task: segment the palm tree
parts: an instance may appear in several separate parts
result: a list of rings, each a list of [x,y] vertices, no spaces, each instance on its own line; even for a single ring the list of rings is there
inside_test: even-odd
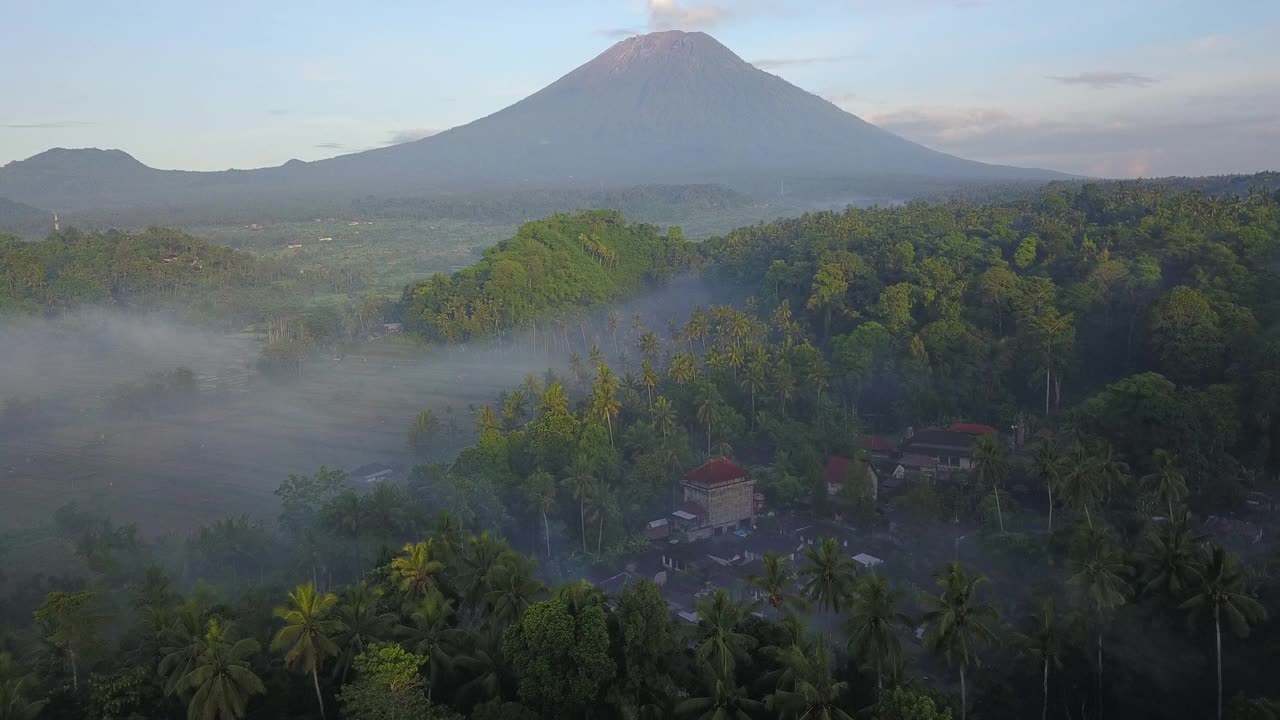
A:
[[[676,353],[671,359],[671,361],[668,372],[673,381],[680,385],[684,385],[693,380],[697,375],[698,370],[696,361],[692,355],[681,353]]]
[[[1102,645],[1105,623],[1111,612],[1124,604],[1131,593],[1131,588],[1122,576],[1129,568],[1104,531],[1086,530],[1075,564],[1077,572],[1067,580],[1067,585],[1073,592],[1077,601],[1092,615],[1095,624],[1097,644],[1096,687],[1100,715],[1102,699],[1103,654]]]
[[[335,613],[339,628],[332,640],[341,652],[335,671],[339,674],[340,682],[344,684],[355,658],[371,644],[380,641],[389,635],[396,620],[395,615],[388,612],[379,613],[378,604],[383,595],[382,588],[375,586],[371,587],[363,580],[344,591]]]
[[[1201,538],[1193,536],[1184,522],[1169,521],[1162,526],[1149,532],[1146,539],[1143,563],[1145,570],[1143,592],[1149,594],[1162,590],[1171,600],[1180,601],[1201,582],[1203,567],[1199,545]]]
[[[399,626],[396,630],[404,639],[407,649],[428,659],[430,664],[428,694],[430,698],[446,666],[450,661],[450,655],[462,646],[466,638],[466,632],[452,626],[453,608],[452,601],[445,598],[438,592],[432,592],[426,596],[411,614],[409,624]]]
[[[1173,523],[1176,519],[1174,515],[1174,505],[1183,501],[1187,494],[1187,487],[1185,477],[1177,467],[1176,462],[1172,454],[1163,449],[1155,449],[1153,456],[1154,471],[1140,478],[1140,483],[1159,500],[1167,505],[1169,522]]]
[[[490,571],[499,564],[501,560],[512,552],[507,542],[486,531],[480,535],[469,539],[461,564],[462,601],[464,608],[474,609],[479,605],[488,589],[487,585]]]
[[[807,564],[800,569],[800,575],[809,578],[802,587],[802,594],[817,604],[818,608],[838,613],[848,597],[854,577],[854,568],[853,561],[843,553],[837,541],[832,538],[824,538],[815,546],[806,547],[804,554]]]
[[[485,596],[486,605],[490,608],[491,618],[497,627],[504,628],[519,619],[527,608],[547,593],[547,586],[534,576],[533,562],[522,555],[512,553],[505,556],[502,560],[490,573],[489,590]]]
[[[741,379],[742,388],[749,392],[751,400],[752,429],[754,430],[756,414],[756,395],[766,390],[766,369],[763,363],[752,362],[747,368]]]
[[[0,653],[0,720],[34,720],[45,705],[47,701],[28,701],[24,687],[29,677],[20,674],[8,653]]]
[[[1042,664],[1042,720],[1047,720],[1050,672],[1052,668],[1060,668],[1062,664],[1061,659],[1062,641],[1053,603],[1045,602],[1037,612],[1028,617],[1028,624],[1031,629],[1031,635],[1015,635],[1016,641]]]
[[[587,551],[587,538],[585,530],[586,512],[586,502],[595,481],[593,468],[587,457],[579,455],[574,461],[569,473],[562,481],[563,485],[568,489],[573,497],[579,501],[580,507],[580,530],[584,555]]]
[[[850,599],[850,616],[845,626],[851,653],[865,666],[875,665],[878,693],[883,691],[883,678],[885,665],[895,669],[902,654],[901,644],[896,627],[910,625],[910,618],[899,609],[905,595],[904,591],[892,587],[887,580],[873,573],[854,583],[854,590]]]
[[[765,602],[777,612],[788,616],[793,612],[804,611],[804,600],[793,592],[796,580],[787,557],[769,551],[764,554],[762,561],[764,571],[763,575],[754,575],[749,578],[750,582],[763,597]]]
[[[431,556],[446,564],[453,562],[461,555],[465,541],[463,529],[457,517],[444,510],[439,510],[429,538],[431,545]]]
[[[780,360],[775,368],[773,383],[778,396],[779,408],[782,414],[786,415],[786,404],[794,395],[796,388],[795,378],[789,363],[784,360]]]
[[[328,512],[328,521],[338,535],[351,541],[354,552],[355,565],[357,573],[362,572],[363,565],[360,542],[366,519],[366,508],[361,496],[353,492],[346,492],[334,498]]]
[[[546,471],[538,471],[528,478],[525,488],[533,502],[536,511],[540,513],[543,520],[546,552],[548,560],[552,555],[550,537],[548,514],[555,511],[556,503],[556,489],[554,477]]]
[[[968,576],[957,562],[951,562],[935,576],[940,592],[936,595],[926,594],[921,603],[928,608],[924,616],[926,625],[925,644],[935,652],[943,655],[949,663],[956,662],[959,667],[962,695],[961,714],[962,720],[967,716],[967,696],[966,671],[969,665],[978,661],[977,652],[983,644],[994,640],[995,634],[989,625],[997,619],[997,614],[993,607],[977,602],[977,592],[987,579],[982,576]]]
[[[517,426],[524,418],[527,410],[528,400],[526,393],[521,390],[515,390],[507,394],[503,404],[503,413],[504,417],[512,427]]]
[[[1007,451],[994,433],[988,433],[981,436],[976,443],[973,453],[972,463],[976,481],[980,485],[991,484],[994,493],[1000,531],[1004,532],[1003,518],[1000,502],[1000,486],[1007,477],[1008,473]]]
[[[651,406],[653,402],[653,391],[658,383],[658,377],[653,365],[648,359],[642,360],[641,371],[641,381],[646,389]]]
[[[593,391],[592,406],[593,413],[605,420],[607,424],[611,446],[613,445],[612,423],[621,410],[621,405],[616,396],[618,384],[617,378],[609,369],[607,365],[601,363],[598,367],[598,377]]]
[[[659,348],[659,339],[656,333],[652,332],[646,332],[640,336],[638,343],[638,347],[643,356],[651,360],[657,355]]]
[[[285,665],[298,672],[311,674],[322,718],[325,717],[324,703],[318,680],[318,671],[326,659],[339,654],[339,649],[332,639],[341,629],[341,622],[326,619],[339,600],[334,593],[319,594],[311,583],[298,586],[288,597],[288,604],[275,610],[274,615],[283,620],[286,625],[278,631],[271,644],[273,651],[284,653]]]
[[[252,670],[247,658],[260,648],[256,640],[242,639],[233,643],[226,636],[216,620],[210,620],[202,642],[202,651],[189,671],[181,679],[179,684],[182,689],[194,691],[188,706],[188,720],[238,720],[246,716],[248,703],[252,696],[266,694],[266,689],[261,680]]]
[[[1075,445],[1065,460],[1063,471],[1060,479],[1064,498],[1069,506],[1078,511],[1082,510],[1085,514],[1089,527],[1093,527],[1090,508],[1101,500],[1103,491],[1095,463],[1083,445]]]
[[[674,428],[675,420],[675,409],[666,397],[659,396],[653,404],[651,409],[651,413],[655,429],[665,438],[669,435]]]
[[[203,613],[195,602],[189,600],[178,607],[175,612],[172,623],[164,634],[164,644],[159,648],[162,656],[156,672],[164,679],[163,688],[165,695],[175,695],[184,689],[184,679],[194,668],[204,650],[207,637],[208,627],[204,621]]]
[[[675,708],[675,716],[697,720],[748,720],[765,709],[765,704],[751,698],[745,687],[736,687],[732,676],[708,672],[705,680],[708,694],[700,697],[690,697],[678,703]]]
[[[713,387],[708,387],[701,393],[696,410],[697,419],[707,427],[707,454],[711,455],[712,431],[712,423],[719,409],[720,399]]]
[[[696,600],[695,609],[698,619],[698,624],[694,631],[698,639],[695,656],[707,665],[708,669],[719,677],[732,678],[736,658],[745,655],[756,642],[751,636],[736,631],[738,627],[747,617],[746,608],[734,602],[724,590],[718,590]]]
[[[779,712],[780,717],[801,720],[852,720],[851,716],[838,706],[837,700],[848,691],[848,681],[836,681],[832,674],[831,661],[824,637],[819,635],[810,652],[789,652],[789,662],[792,680],[790,689],[779,689],[767,699],[769,708]]]
[[[1052,438],[1046,438],[1038,448],[1033,462],[1034,474],[1045,486],[1048,496],[1048,533],[1053,534],[1053,512],[1054,508],[1053,491],[1060,484],[1063,473],[1063,460],[1060,447]]]
[[[1206,610],[1212,610],[1215,630],[1217,689],[1217,718],[1221,720],[1223,716],[1222,643],[1222,620],[1224,614],[1231,629],[1238,638],[1248,637],[1251,624],[1263,621],[1268,617],[1265,607],[1252,597],[1245,585],[1244,574],[1238,569],[1236,561],[1219,546],[1213,546],[1202,580],[1197,592],[1179,607],[1191,611],[1193,617]]]
[[[421,598],[438,587],[438,577],[445,567],[442,561],[435,559],[435,538],[422,542],[406,544],[402,549],[402,553],[391,561],[391,575],[399,579],[399,587],[401,591],[415,598]]]

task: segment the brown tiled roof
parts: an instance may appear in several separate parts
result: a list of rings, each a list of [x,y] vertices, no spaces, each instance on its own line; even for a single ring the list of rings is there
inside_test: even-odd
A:
[[[701,485],[715,485],[734,481],[747,477],[747,470],[731,460],[723,457],[713,459],[694,469],[686,475],[686,481]]]

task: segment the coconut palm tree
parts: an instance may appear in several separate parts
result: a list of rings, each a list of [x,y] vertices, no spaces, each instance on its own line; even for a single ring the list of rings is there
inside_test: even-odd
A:
[[[1232,632],[1239,638],[1248,637],[1251,624],[1263,621],[1267,618],[1267,611],[1249,592],[1245,584],[1244,574],[1238,569],[1238,563],[1219,546],[1214,546],[1205,567],[1202,580],[1194,595],[1185,601],[1180,608],[1192,611],[1192,619],[1204,611],[1211,611],[1213,615],[1215,635],[1217,692],[1217,718],[1221,720],[1223,716],[1222,644],[1222,623],[1224,614]]]
[[[1051,436],[1043,440],[1038,448],[1033,461],[1033,473],[1045,486],[1048,496],[1048,533],[1053,534],[1054,489],[1060,485],[1064,470],[1064,465],[1061,448]]]
[[[490,572],[508,555],[512,553],[509,544],[504,540],[496,537],[486,531],[477,536],[473,536],[468,541],[461,560],[460,584],[463,609],[473,611],[478,607],[487,591]]]
[[[720,399],[714,387],[708,386],[700,393],[696,410],[697,419],[707,427],[707,454],[711,455],[712,433],[712,424],[719,410],[720,404]]]
[[[1090,614],[1095,626],[1097,646],[1096,682],[1097,698],[1100,714],[1102,699],[1103,658],[1103,629],[1113,611],[1125,603],[1132,590],[1122,576],[1128,573],[1129,568],[1105,531],[1090,529],[1085,531],[1082,542],[1078,543],[1077,557],[1073,564],[1076,571],[1066,582],[1079,605]]]
[[[1015,635],[1015,641],[1042,665],[1042,720],[1047,720],[1050,680],[1050,670],[1061,667],[1062,638],[1053,603],[1045,601],[1036,613],[1029,616],[1027,622],[1031,633],[1027,635]]]
[[[737,687],[732,677],[707,671],[705,678],[706,695],[688,698],[678,703],[674,709],[677,717],[695,720],[750,720],[765,709],[764,703],[751,698],[745,687]]]
[[[580,531],[582,542],[583,553],[587,553],[587,537],[585,528],[587,499],[595,480],[594,470],[590,462],[585,456],[580,455],[575,458],[568,474],[562,479],[562,483],[574,498],[580,502]]]
[[[695,656],[706,665],[711,672],[722,678],[732,678],[736,658],[745,655],[755,644],[755,639],[736,630],[747,617],[746,608],[734,602],[724,590],[718,590],[696,600],[695,607],[699,622],[694,630],[696,641]]]
[[[671,361],[668,372],[673,381],[679,385],[683,385],[689,383],[696,377],[698,372],[697,361],[692,355],[681,353],[676,353],[671,359]]]
[[[1065,459],[1060,481],[1065,502],[1076,511],[1084,511],[1089,528],[1093,526],[1090,508],[1096,505],[1103,497],[1103,489],[1094,460],[1083,446],[1076,444]]]
[[[551,558],[552,554],[548,515],[556,510],[556,487],[554,477],[546,471],[538,471],[528,478],[525,489],[533,503],[536,512],[540,513],[543,520],[543,526],[547,559]]]
[[[439,510],[430,535],[431,547],[430,555],[445,565],[452,564],[460,557],[465,544],[465,539],[463,529],[457,517],[444,510]]]
[[[850,616],[845,626],[850,653],[864,666],[875,666],[878,693],[883,692],[883,679],[885,667],[896,668],[902,653],[901,643],[897,633],[897,627],[910,625],[910,618],[899,609],[905,595],[902,590],[892,587],[889,582],[872,572],[855,583],[849,604]]]
[[[521,554],[509,553],[491,571],[485,601],[490,610],[490,617],[496,627],[504,628],[519,619],[530,605],[542,598],[547,592],[547,586],[534,576],[533,562]]]
[[[466,632],[452,626],[453,603],[438,592],[431,592],[423,599],[410,615],[409,624],[397,626],[396,631],[402,638],[407,649],[428,659],[430,664],[429,673],[428,698],[434,692],[445,669],[450,663],[451,655],[457,652],[466,641]]]
[[[334,671],[344,685],[348,673],[356,657],[371,644],[382,640],[391,634],[397,617],[392,613],[379,611],[378,605],[384,591],[378,586],[370,586],[363,580],[344,591],[336,608],[335,618],[339,624],[338,632],[332,637],[334,642],[341,652]]]
[[[1173,523],[1176,519],[1174,511],[1174,505],[1182,502],[1186,497],[1188,491],[1184,474],[1179,470],[1172,454],[1163,449],[1155,449],[1153,456],[1154,471],[1140,478],[1139,484],[1167,506],[1169,523]]]
[[[670,435],[674,427],[676,416],[674,408],[670,402],[666,397],[660,396],[655,401],[651,409],[651,414],[655,429],[665,438]]]
[[[46,704],[46,701],[32,701],[28,699],[25,688],[28,677],[21,674],[9,654],[0,652],[0,720],[34,720]]]
[[[765,365],[759,362],[752,362],[743,374],[740,382],[742,387],[750,394],[751,404],[752,427],[754,431],[756,415],[756,397],[759,393],[763,393],[767,388],[766,382],[767,372]]]
[[[175,610],[171,625],[166,630],[160,651],[161,657],[157,670],[158,674],[164,680],[163,687],[165,695],[173,695],[184,691],[183,680],[194,668],[205,648],[208,630],[203,613],[195,602],[188,600]]]
[[[831,670],[831,660],[824,636],[819,635],[812,647],[807,651],[792,652],[788,654],[791,676],[790,688],[777,690],[767,700],[768,708],[778,713],[780,717],[801,720],[852,720],[851,716],[838,705],[839,698],[848,692],[848,681],[836,681]]]
[[[260,645],[254,640],[245,638],[232,643],[216,620],[210,620],[202,642],[202,651],[189,671],[180,679],[180,687],[192,693],[188,708],[188,720],[239,720],[246,716],[248,703],[252,696],[266,694],[266,689],[261,680],[252,670],[247,658],[259,650]]]
[[[392,576],[398,579],[400,590],[413,598],[421,598],[438,588],[438,578],[445,568],[444,563],[436,559],[435,542],[434,538],[422,542],[405,544],[401,554],[393,559],[390,566]]]
[[[855,575],[853,561],[843,553],[837,541],[832,538],[824,538],[815,546],[806,547],[804,554],[807,563],[800,569],[800,576],[807,578],[801,590],[803,596],[816,603],[819,609],[838,613],[848,598]]]
[[[657,334],[651,331],[642,334],[639,338],[637,345],[639,350],[644,357],[651,360],[656,356],[659,350],[659,338]]]
[[[972,464],[976,482],[980,485],[991,485],[995,498],[1000,532],[1004,532],[1003,518],[1000,501],[1000,487],[1008,475],[1008,467],[1007,450],[994,433],[987,433],[980,437],[974,447]]]
[[[298,673],[311,674],[322,719],[325,717],[324,703],[318,680],[318,673],[327,658],[337,656],[340,651],[333,638],[341,629],[341,623],[328,617],[339,599],[334,593],[318,593],[313,584],[299,585],[289,596],[287,605],[275,609],[274,615],[283,620],[286,625],[278,631],[271,644],[274,651],[283,653],[286,665]]]
[[[805,602],[793,590],[796,583],[796,578],[792,570],[790,560],[786,557],[768,550],[762,558],[763,574],[750,576],[749,581],[762,596],[765,602],[778,613],[787,615],[804,610]]]
[[[923,617],[926,625],[925,643],[931,650],[944,656],[949,663],[958,663],[962,695],[961,714],[962,720],[967,716],[967,696],[966,671],[969,666],[978,662],[978,650],[985,644],[995,639],[995,634],[991,626],[998,617],[993,607],[978,602],[977,593],[986,580],[982,575],[969,577],[957,562],[951,562],[936,575],[939,593],[922,596],[921,603],[928,609]]]
[[[642,360],[641,371],[641,381],[646,389],[650,405],[652,405],[653,401],[653,391],[658,383],[658,377],[653,365],[648,359]]]
[[[1202,581],[1204,567],[1199,547],[1202,538],[1193,535],[1184,522],[1170,521],[1148,532],[1142,557],[1142,563],[1145,570],[1143,592],[1149,594],[1159,591],[1176,601],[1181,601]]]

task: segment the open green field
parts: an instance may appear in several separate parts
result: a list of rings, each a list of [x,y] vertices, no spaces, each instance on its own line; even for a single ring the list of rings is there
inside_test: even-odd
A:
[[[435,273],[451,273],[473,263],[486,248],[515,233],[515,225],[445,220],[435,221],[394,220],[350,221],[338,219],[325,219],[310,222],[198,227],[190,228],[191,233],[215,243],[264,255],[288,256],[304,271],[310,267],[345,271],[355,278],[362,293],[396,298],[407,284]]]

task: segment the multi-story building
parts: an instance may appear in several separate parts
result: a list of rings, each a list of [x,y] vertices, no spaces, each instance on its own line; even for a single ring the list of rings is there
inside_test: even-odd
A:
[[[683,482],[684,502],[674,514],[676,529],[683,531],[691,541],[751,527],[755,516],[755,481],[749,477],[747,470],[731,460],[722,457],[710,460],[687,474]]]

